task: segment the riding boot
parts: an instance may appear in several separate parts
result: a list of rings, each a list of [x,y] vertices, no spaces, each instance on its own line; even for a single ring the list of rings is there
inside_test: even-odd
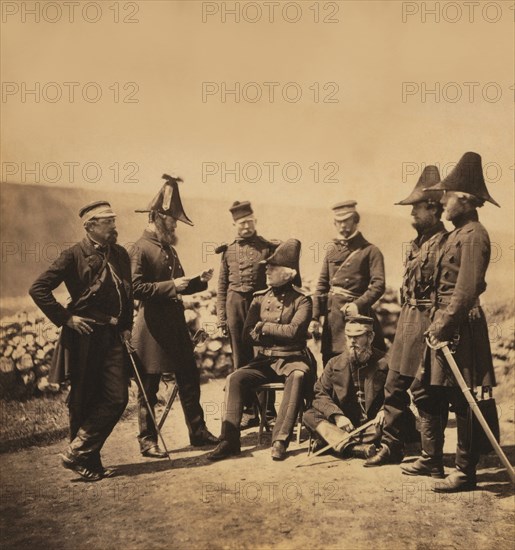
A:
[[[430,415],[424,411],[420,411],[420,426],[422,450],[422,455],[414,463],[402,465],[401,469],[404,474],[414,476],[430,476],[434,478],[444,478],[443,455],[444,433],[441,415]]]

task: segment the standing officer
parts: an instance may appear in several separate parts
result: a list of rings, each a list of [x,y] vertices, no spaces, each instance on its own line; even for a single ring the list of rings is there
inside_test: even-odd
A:
[[[71,387],[68,401],[70,424],[70,443],[66,452],[61,455],[63,466],[78,473],[85,481],[96,481],[113,473],[102,466],[100,451],[107,438],[120,418],[128,402],[128,374],[122,341],[129,340],[133,314],[130,261],[126,250],[117,244],[115,214],[107,201],[97,201],[82,207],[79,213],[87,234],[82,241],[63,251],[46,272],[39,276],[29,290],[31,297],[51,322],[62,329],[52,362],[51,381],[57,383],[70,379]],[[56,301],[52,293],[63,281],[72,299],[66,308]]]
[[[137,212],[149,212],[149,224],[142,236],[130,250],[134,298],[140,301],[133,332],[133,345],[137,352],[144,370],[141,374],[143,386],[152,407],[157,403],[157,394],[162,373],[174,372],[179,391],[180,399],[189,433],[190,443],[195,446],[212,445],[219,441],[207,430],[200,401],[200,378],[195,358],[191,339],[184,315],[182,294],[192,294],[206,289],[213,270],[209,270],[194,278],[185,277],[183,268],[173,245],[177,242],[175,231],[178,220],[190,225],[194,225],[184,212],[180,198],[178,184],[181,179],[163,175],[166,182],[147,208]],[[138,396],[139,414],[139,443],[143,456],[155,458],[165,458],[166,454],[158,447],[156,430],[145,404],[141,391]]]
[[[456,349],[454,356],[468,387],[473,388],[480,386],[491,388],[495,383],[495,379],[486,320],[479,303],[479,297],[486,289],[485,275],[490,261],[491,248],[488,233],[478,220],[477,208],[483,206],[485,200],[499,206],[489,194],[483,176],[481,158],[477,153],[469,152],[464,154],[456,166],[444,180],[432,188],[444,191],[441,201],[444,206],[446,219],[452,222],[455,228],[444,241],[436,264],[434,279],[434,312],[427,332],[431,346],[437,346],[444,341]],[[436,469],[442,469],[444,430],[441,420],[441,411],[452,404],[456,415],[458,438],[456,453],[456,470],[441,483],[435,486],[436,492],[454,492],[474,489],[476,485],[476,469],[480,454],[466,445],[466,438],[469,427],[467,420],[469,405],[454,379],[441,351],[427,349],[425,362],[417,377],[421,377],[426,399],[418,400],[418,407],[430,429],[433,436],[431,443],[426,437],[422,439],[422,455],[406,473],[413,475],[428,475]]]
[[[224,335],[230,335],[234,368],[238,369],[249,364],[253,357],[252,343],[243,341],[243,328],[246,317],[255,292],[266,288],[265,265],[261,262],[273,253],[279,242],[271,242],[258,235],[256,231],[256,219],[249,201],[240,202],[235,201],[230,209],[237,234],[236,239],[230,244],[224,244],[216,249],[216,253],[222,253],[218,286],[217,303],[218,325]],[[241,427],[246,428],[258,425],[259,421],[256,414],[252,397],[250,397],[244,408],[244,414]],[[271,407],[273,408],[274,399],[270,399]]]
[[[375,338],[373,344],[375,348],[386,351],[382,329],[371,307],[383,294],[385,289],[384,257],[376,246],[368,242],[358,230],[360,216],[356,209],[357,201],[349,200],[335,205],[332,209],[334,213],[334,224],[339,234],[338,238],[333,239],[332,245],[324,258],[322,269],[315,292],[313,321],[310,326],[310,332],[315,333],[320,331],[320,317],[325,316],[322,337],[322,354],[324,366],[330,358],[341,353],[345,347],[345,316],[365,315],[373,318]]]
[[[244,337],[250,340],[256,349],[256,356],[248,365],[233,372],[227,379],[225,398],[225,412],[222,425],[221,442],[208,458],[212,460],[221,460],[240,453],[240,427],[244,397],[262,383],[284,382],[285,386],[282,401],[272,433],[272,459],[283,460],[286,456],[286,451],[305,391],[312,387],[312,357],[306,349],[307,332],[312,314],[312,302],[310,297],[304,295],[293,283],[298,271],[301,243],[295,239],[290,239],[278,247],[266,261],[266,275],[269,288],[255,293],[244,327]]]
[[[426,166],[410,196],[396,204],[412,206],[411,215],[413,219],[412,225],[417,232],[417,237],[410,243],[405,260],[405,267],[401,291],[401,311],[398,321],[396,335],[390,352],[389,369],[385,387],[384,422],[381,451],[365,463],[366,468],[385,464],[402,462],[404,446],[409,430],[413,431],[413,417],[409,409],[410,399],[408,393],[409,386],[417,397],[416,384],[412,385],[425,352],[425,340],[424,334],[430,323],[431,297],[434,285],[433,279],[435,264],[440,242],[446,233],[444,225],[440,220],[443,208],[439,201],[442,195],[442,191],[432,191],[431,188],[441,180],[437,166]],[[422,437],[431,438],[431,433],[422,411],[420,421]],[[443,477],[443,468],[433,471],[433,476]]]

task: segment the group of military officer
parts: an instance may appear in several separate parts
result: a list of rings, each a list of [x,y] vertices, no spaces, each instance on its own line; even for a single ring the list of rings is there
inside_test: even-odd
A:
[[[378,247],[368,242],[358,229],[360,219],[356,201],[346,201],[333,206],[336,236],[323,261],[321,273],[312,298],[302,290],[299,266],[301,243],[294,238],[281,243],[265,239],[256,233],[256,218],[249,202],[235,202],[230,209],[237,235],[234,241],[218,248],[221,258],[217,304],[220,331],[230,337],[235,371],[227,378],[221,436],[218,440],[207,430],[200,402],[200,386],[191,343],[184,318],[181,295],[204,290],[213,273],[210,269],[193,278],[186,278],[174,247],[176,220],[191,224],[182,207],[176,178],[169,178],[147,209],[150,222],[142,237],[128,253],[116,243],[115,214],[105,200],[85,207],[81,212],[87,234],[84,240],[67,251],[31,286],[31,296],[54,324],[64,325],[54,363],[70,369],[72,385],[70,401],[71,444],[62,457],[63,465],[92,481],[110,474],[100,463],[100,450],[127,403],[122,341],[134,348],[142,360],[144,388],[140,389],[140,447],[144,456],[159,458],[167,456],[157,445],[157,433],[149,410],[155,406],[160,373],[174,371],[192,445],[217,445],[207,458],[218,461],[240,453],[240,431],[257,423],[255,389],[267,382],[284,382],[284,391],[277,414],[272,404],[266,415],[276,418],[272,435],[272,459],[284,460],[299,410],[308,402],[303,421],[319,446],[326,443],[339,455],[364,457],[366,468],[402,462],[405,442],[413,436],[414,418],[410,411],[410,393],[418,410],[422,455],[414,462],[400,466],[406,475],[444,478],[443,441],[450,402],[456,414],[458,433],[455,471],[434,489],[449,492],[474,489],[479,455],[467,445],[468,406],[437,348],[441,342],[451,342],[459,367],[470,387],[492,387],[495,382],[485,318],[478,301],[486,287],[485,275],[490,259],[489,235],[478,220],[477,210],[486,200],[498,206],[487,191],[479,154],[467,152],[442,182],[436,166],[426,166],[410,196],[396,204],[409,205],[416,233],[405,260],[401,297],[402,307],[394,341],[388,355],[381,327],[372,307],[385,291],[384,259]],[[305,343],[312,336],[321,336],[324,370],[316,381],[316,361]],[[64,309],[51,293],[63,280],[71,293],[72,303]],[[139,310],[132,328],[132,298],[139,300]],[[447,232],[441,220],[442,212],[455,228]],[[148,394],[150,407],[145,407],[142,390]]]

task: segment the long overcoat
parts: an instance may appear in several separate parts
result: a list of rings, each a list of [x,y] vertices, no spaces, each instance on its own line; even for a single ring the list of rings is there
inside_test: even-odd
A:
[[[443,242],[435,268],[435,310],[429,330],[441,341],[457,341],[454,357],[469,387],[495,385],[495,377],[486,320],[482,309],[479,305],[479,297],[486,289],[485,275],[490,261],[491,248],[489,236],[485,228],[479,222],[476,210],[453,221],[455,228]],[[441,352],[427,349],[424,365],[417,376],[433,385],[449,386],[456,384]]]
[[[145,230],[142,236],[129,250],[131,261],[134,299],[139,302],[133,330],[132,343],[136,350],[145,372],[151,374],[173,372],[178,368],[185,368],[194,364],[193,346],[184,315],[184,307],[179,294],[191,294],[205,290],[208,284],[201,281],[199,277],[193,278],[186,289],[178,293],[173,279],[183,277],[185,273],[174,247],[162,245],[153,231]]]
[[[431,299],[433,294],[435,266],[440,244],[446,233],[444,224],[440,221],[411,242],[406,255],[401,297],[402,306],[397,325],[395,338],[390,351],[389,369],[408,377],[415,377],[423,361],[426,347],[424,334],[430,325]]]
[[[87,317],[96,317],[90,309],[90,304],[94,302],[95,291],[89,292],[100,271],[105,265],[104,256],[94,245],[88,237],[63,251],[47,270],[39,276],[30,288],[29,293],[35,302],[52,323],[62,328],[58,344],[55,349],[49,379],[53,383],[61,383],[71,377],[75,380],[82,380],[88,367],[88,362],[94,360],[95,355],[89,351],[90,335],[82,335],[64,325],[70,317],[77,314]],[[121,282],[123,305],[118,327],[120,331],[131,329],[133,321],[133,302],[130,263],[127,251],[119,245],[110,245],[108,253],[109,264]],[[63,281],[70,295],[70,303],[65,307],[56,300],[52,293]],[[74,393],[81,394],[81,388],[75,387]]]

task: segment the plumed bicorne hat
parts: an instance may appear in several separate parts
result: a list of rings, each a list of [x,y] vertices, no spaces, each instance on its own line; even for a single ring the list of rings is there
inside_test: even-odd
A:
[[[165,215],[171,216],[175,219],[193,227],[193,222],[189,219],[184,210],[181,200],[179,190],[178,183],[183,181],[180,177],[172,176],[165,174],[161,177],[166,180],[162,187],[146,208],[135,210],[141,213],[155,211]]]

